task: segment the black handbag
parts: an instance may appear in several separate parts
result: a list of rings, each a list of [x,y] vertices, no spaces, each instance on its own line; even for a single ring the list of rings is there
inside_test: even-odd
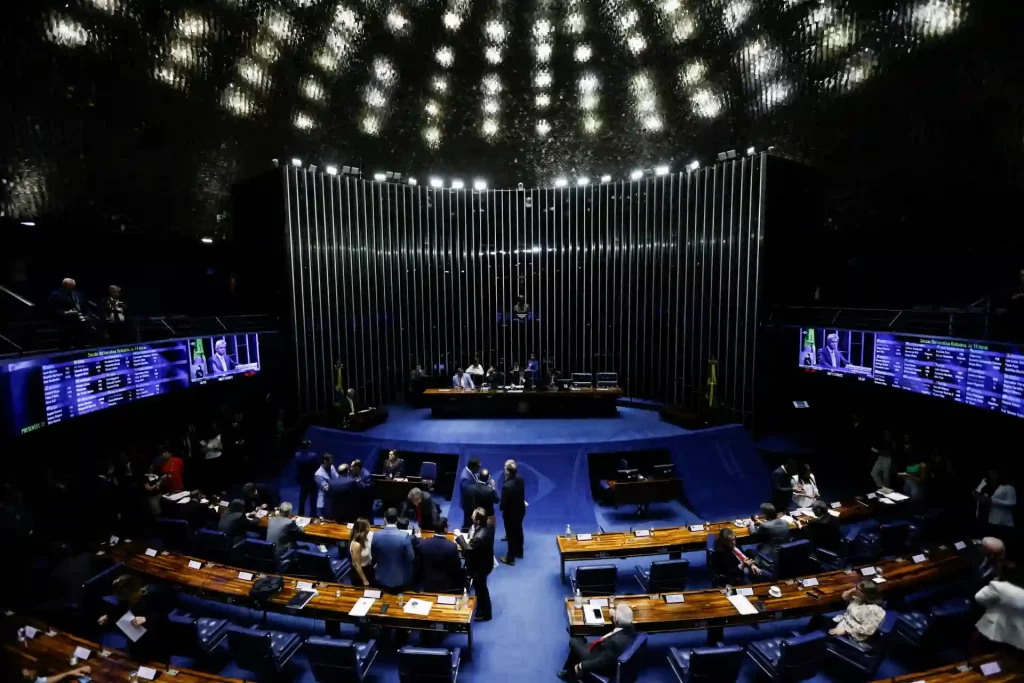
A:
[[[284,583],[282,578],[278,576],[267,576],[256,580],[252,587],[248,596],[257,603],[263,604],[267,602],[282,590]]]

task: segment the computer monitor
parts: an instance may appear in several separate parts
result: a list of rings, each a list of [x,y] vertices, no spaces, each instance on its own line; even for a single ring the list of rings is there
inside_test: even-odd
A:
[[[674,476],[674,465],[670,464],[658,464],[653,467],[654,476],[661,478],[670,478]]]
[[[596,376],[598,386],[606,385],[613,386],[617,386],[618,380],[617,373],[613,372],[599,372]]]
[[[623,469],[618,471],[619,481],[627,481],[636,479],[638,475],[638,469]]]
[[[573,386],[580,388],[591,387],[593,386],[594,378],[592,373],[572,373],[572,378]]]

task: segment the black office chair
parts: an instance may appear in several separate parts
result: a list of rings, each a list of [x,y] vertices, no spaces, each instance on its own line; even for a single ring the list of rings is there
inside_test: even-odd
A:
[[[232,543],[232,539],[225,533],[209,529],[199,529],[194,536],[194,543],[197,548],[197,555],[210,560],[225,563],[230,563],[235,559],[236,554],[242,543]]]
[[[227,636],[229,622],[225,619],[202,617],[198,618],[174,608],[168,615],[166,638],[164,639],[169,645],[173,654],[191,656],[209,656]]]
[[[328,582],[340,582],[352,569],[351,561],[347,558],[343,559],[334,559],[329,556],[318,551],[301,550],[294,551],[292,568],[290,572],[298,576],[306,577]]]
[[[911,527],[910,523],[902,520],[880,525],[876,530],[862,532],[857,539],[855,552],[858,559],[875,560],[885,556],[897,555],[907,550]]]
[[[578,588],[583,596],[593,596],[612,595],[616,593],[617,571],[616,565],[590,565],[578,567],[570,576],[570,585],[573,595]]]
[[[363,682],[378,652],[376,640],[372,639],[365,643],[359,643],[353,640],[314,636],[307,639],[301,648],[309,663],[315,680],[319,683],[346,683],[350,681]]]
[[[190,540],[187,520],[159,517],[155,521],[155,532],[160,541],[161,549],[166,549],[183,550],[189,546]]]
[[[804,635],[796,633],[790,637],[777,637],[750,643],[747,647],[747,654],[761,669],[773,683],[795,683],[815,676],[824,661],[826,636],[824,632],[819,631]]]
[[[744,652],[743,648],[737,645],[727,646],[723,643],[717,643],[719,645],[699,648],[683,648],[671,647],[668,659],[672,669],[680,683],[735,683],[742,665]]]
[[[638,565],[635,569],[635,578],[646,593],[660,593],[674,591],[685,591],[690,565],[688,560],[681,559],[679,560],[666,560],[652,562],[648,570]]]
[[[765,570],[765,576],[761,580],[777,580],[797,577],[813,571],[810,559],[811,544],[805,539],[782,544],[770,555],[760,554],[761,561],[759,565]]]
[[[245,628],[232,624],[226,629],[230,653],[239,667],[263,674],[271,679],[281,673],[302,643],[301,637],[295,634],[273,631],[266,631],[255,628]]]
[[[276,545],[265,540],[248,538],[243,540],[240,549],[242,565],[259,572],[268,573],[274,573],[288,571],[291,563],[289,558],[278,558]]]
[[[407,645],[398,650],[399,683],[455,683],[457,679],[461,655],[461,648],[433,648],[415,647]]]

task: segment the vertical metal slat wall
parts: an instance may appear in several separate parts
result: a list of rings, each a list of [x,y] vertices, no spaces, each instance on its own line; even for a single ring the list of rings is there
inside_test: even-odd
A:
[[[344,386],[355,387],[369,405],[382,405],[401,397],[414,364],[421,363],[428,373],[449,376],[478,356],[483,364],[511,368],[535,353],[545,369],[555,367],[562,373],[614,371],[629,398],[693,406],[707,400],[710,360],[717,360],[716,396],[737,421],[744,421],[753,409],[753,378],[764,223],[767,155],[756,155],[689,172],[581,187],[472,191],[381,183],[288,167],[282,170],[296,373],[299,405],[307,413],[325,413],[333,400],[335,364],[342,364]],[[526,321],[518,320],[511,309],[521,293],[531,309]]]

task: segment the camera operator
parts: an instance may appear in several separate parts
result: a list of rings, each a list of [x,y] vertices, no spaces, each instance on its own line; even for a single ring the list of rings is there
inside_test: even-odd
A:
[[[129,329],[126,304],[121,298],[121,288],[116,285],[110,285],[108,289],[108,295],[100,301],[99,311],[105,326],[106,337],[109,343],[116,344],[130,341]]]

